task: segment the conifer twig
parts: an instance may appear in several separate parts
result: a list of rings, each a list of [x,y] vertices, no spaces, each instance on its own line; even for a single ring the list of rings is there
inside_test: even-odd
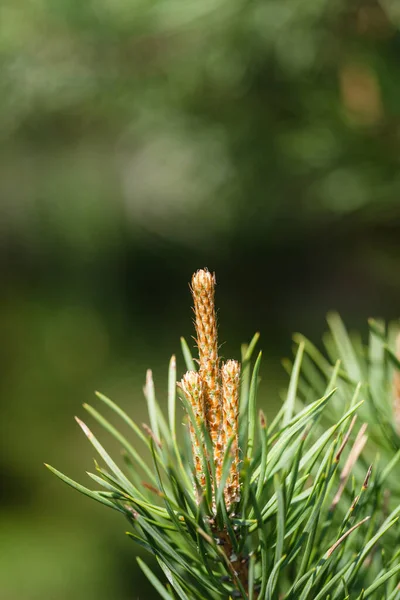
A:
[[[145,391],[149,423],[140,428],[130,416],[107,397],[98,393],[98,397],[130,431],[126,436],[94,408],[84,405],[97,423],[123,447],[125,466],[119,466],[90,428],[78,420],[82,430],[103,461],[95,464],[95,473],[87,473],[97,488],[92,490],[49,466],[51,471],[70,486],[99,503],[125,515],[132,529],[127,534],[141,547],[155,556],[168,582],[162,581],[139,559],[139,566],[162,598],[221,600],[240,598],[244,600],[320,600],[346,598],[378,600],[386,593],[387,600],[396,600],[400,549],[395,528],[400,512],[397,485],[391,485],[400,456],[393,433],[393,416],[378,411],[383,402],[393,401],[388,391],[393,384],[398,401],[394,408],[400,412],[400,374],[393,377],[387,359],[398,368],[400,363],[385,339],[382,327],[375,327],[367,358],[352,351],[351,341],[336,319],[335,339],[340,349],[343,367],[331,367],[319,359],[318,349],[304,341],[305,360],[294,369],[285,403],[268,428],[262,411],[258,429],[256,396],[261,352],[251,371],[250,361],[254,342],[242,353],[247,372],[240,382],[241,365],[233,359],[219,366],[216,317],[214,303],[215,277],[205,269],[195,273],[191,282],[200,366],[197,372],[189,348],[181,343],[188,371],[178,385],[190,423],[182,445],[178,445],[176,422],[176,365],[173,357],[168,374],[168,420],[158,404],[151,370],[147,371]],[[358,372],[366,379],[368,395],[380,431],[390,435],[377,437],[377,442],[391,440],[397,451],[383,470],[370,468],[360,481],[360,469],[354,468],[367,441],[366,424],[362,425],[351,448],[347,448],[358,411],[363,409],[358,394],[365,381],[357,382]],[[338,401],[351,399],[328,429],[323,428],[321,413],[332,414],[328,401],[335,393]],[[361,483],[361,491],[348,508],[342,493],[353,470],[355,484]],[[344,452],[348,453],[336,490],[332,489],[338,475],[337,466]],[[137,451],[129,435],[138,438],[147,458]],[[298,411],[296,405],[306,391],[308,404]],[[239,470],[240,449],[245,457]],[[371,442],[376,427],[371,423]],[[369,527],[361,527],[370,518]],[[317,392],[310,398],[315,384]],[[191,469],[195,485],[191,486]]]

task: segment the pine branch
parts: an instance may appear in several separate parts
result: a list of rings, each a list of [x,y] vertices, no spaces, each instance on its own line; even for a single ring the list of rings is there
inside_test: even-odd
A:
[[[124,466],[115,461],[86,424],[78,419],[79,425],[103,461],[89,475],[99,488],[93,491],[49,467],[64,482],[91,498],[123,514],[130,526],[129,536],[139,546],[155,556],[169,585],[159,580],[139,558],[139,566],[164,600],[222,600],[237,598],[252,600],[328,600],[397,598],[400,548],[397,521],[400,514],[400,494],[394,473],[400,459],[397,420],[399,357],[381,324],[373,321],[368,349],[351,340],[337,316],[329,317],[332,335],[325,339],[328,359],[301,335],[294,338],[300,345],[293,365],[285,363],[291,375],[287,395],[280,411],[268,426],[263,413],[256,411],[261,352],[253,365],[252,359],[259,335],[242,348],[242,364],[229,359],[221,367],[218,352],[215,304],[215,277],[205,269],[195,272],[191,284],[194,307],[199,370],[184,339],[181,344],[188,371],[176,387],[176,360],[172,356],[169,367],[167,419],[157,402],[152,373],[148,370],[144,390],[149,412],[149,424],[142,427],[106,396],[97,393],[98,400],[131,430],[127,438],[95,408],[84,406],[97,423],[124,448]],[[176,402],[177,390],[185,415],[183,430],[178,429],[182,419]],[[369,456],[374,448],[384,454],[380,464]],[[138,438],[142,448],[136,451],[133,438]],[[362,423],[357,433],[356,415]]]

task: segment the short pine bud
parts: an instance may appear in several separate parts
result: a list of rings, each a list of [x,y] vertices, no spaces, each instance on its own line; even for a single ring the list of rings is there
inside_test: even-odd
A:
[[[226,484],[224,493],[225,497],[225,501],[228,509],[235,503],[240,500],[239,463],[239,446],[238,442],[239,426],[239,399],[240,377],[240,364],[234,360],[228,360],[222,367],[221,371],[222,389],[222,398],[223,426],[221,432],[221,439],[223,451],[222,456],[218,457],[217,470],[217,476],[222,474],[222,463],[224,455],[230,440],[233,439],[230,451],[233,457],[230,472]]]
[[[200,486],[204,489],[206,482],[206,478],[204,470],[203,461],[205,450],[204,442],[202,430],[205,419],[203,385],[199,372],[189,371],[184,376],[180,383],[180,386],[186,398],[192,409],[198,433],[192,421],[189,417],[189,428],[192,447],[192,452],[196,475]]]
[[[396,432],[400,437],[400,370],[395,369],[393,377],[393,414]],[[399,361],[400,359],[400,332],[396,339],[396,356]]]

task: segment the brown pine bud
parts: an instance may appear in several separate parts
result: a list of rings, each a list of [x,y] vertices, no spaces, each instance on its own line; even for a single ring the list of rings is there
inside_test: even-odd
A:
[[[222,410],[218,377],[219,373],[218,345],[217,334],[217,324],[214,301],[216,279],[214,275],[205,269],[196,272],[192,277],[191,290],[194,302],[195,322],[199,355],[199,371],[203,384],[206,421],[215,450],[218,441],[222,418]]]
[[[240,500],[239,463],[239,446],[238,442],[239,424],[239,398],[240,376],[240,364],[234,360],[228,360],[221,368],[223,425],[220,436],[222,452],[217,461],[217,479],[219,480],[222,474],[222,463],[229,440],[234,438],[230,450],[233,456],[233,460],[228,478],[226,483],[224,492],[226,505],[229,510],[232,504]]]
[[[206,484],[206,478],[204,470],[203,459],[205,450],[202,429],[205,419],[203,385],[202,381],[198,372],[190,371],[186,373],[181,381],[180,386],[187,400],[191,405],[197,427],[200,433],[200,440],[196,434],[196,431],[191,419],[189,419],[189,428],[192,447],[192,454],[197,478],[201,487],[204,489]]]
[[[396,432],[400,437],[400,370],[396,369],[393,376],[393,414],[395,425]],[[400,359],[400,332],[396,339],[396,356],[399,361]]]

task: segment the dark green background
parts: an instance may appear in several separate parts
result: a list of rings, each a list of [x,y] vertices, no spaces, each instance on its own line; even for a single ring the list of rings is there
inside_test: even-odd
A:
[[[93,401],[93,390],[100,389],[127,409],[139,423],[146,418],[141,390],[146,368],[153,366],[160,403],[164,402],[169,355],[179,351],[179,335],[192,336],[189,282],[192,271],[204,265],[217,272],[221,354],[238,358],[240,344],[260,329],[263,350],[263,403],[272,412],[286,380],[279,359],[291,353],[290,333],[300,330],[317,341],[324,328],[324,315],[331,307],[339,310],[350,325],[363,327],[368,315],[399,316],[400,201],[400,11],[396,0],[202,0],[2,0],[0,8],[0,327],[1,331],[0,508],[0,587],[3,600],[133,600],[154,597],[136,569],[134,544],[124,535],[126,523],[62,485],[41,466],[45,460],[86,484],[94,453],[71,418],[85,413],[80,404]]]

